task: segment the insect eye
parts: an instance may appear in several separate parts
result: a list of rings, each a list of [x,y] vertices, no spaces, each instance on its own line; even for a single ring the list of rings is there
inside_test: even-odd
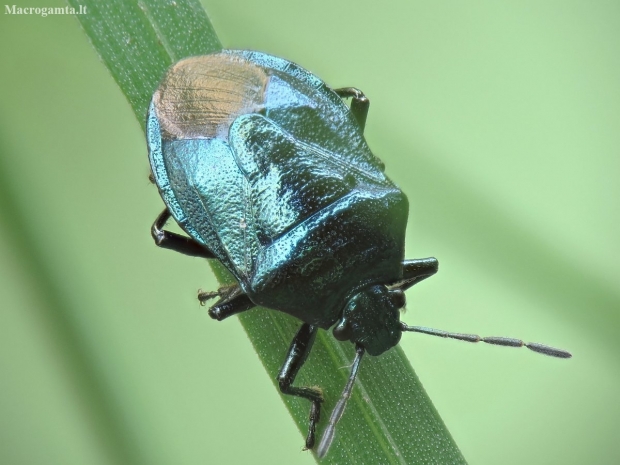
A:
[[[406,299],[405,295],[403,291],[399,289],[394,290],[390,291],[390,298],[393,305],[397,308],[403,308],[406,304]]]

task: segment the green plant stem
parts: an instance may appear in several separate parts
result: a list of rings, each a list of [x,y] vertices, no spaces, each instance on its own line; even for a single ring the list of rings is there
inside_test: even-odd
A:
[[[322,463],[345,464],[419,464],[423,463],[464,464],[465,461],[400,348],[396,347],[380,357],[366,357],[363,361],[358,379],[332,448]],[[86,6],[89,14],[77,16],[90,40],[131,105],[140,124],[144,128],[146,110],[152,94],[166,69],[174,62],[183,57],[211,53],[222,48],[202,6],[196,0],[178,0],[171,2],[144,0],[138,2],[118,0],[99,2],[92,0],[68,0],[73,7]],[[347,379],[354,352],[352,344],[339,342],[321,330],[308,361],[297,378],[297,385],[320,385],[326,398],[319,435]],[[287,315],[267,309],[255,309],[239,317],[269,376],[274,381],[292,338],[301,322]],[[309,403],[305,400],[282,395],[282,397],[304,437],[307,430]],[[226,270],[216,264],[214,270],[220,282],[225,283],[231,279]],[[290,444],[285,447],[299,447],[302,443]]]

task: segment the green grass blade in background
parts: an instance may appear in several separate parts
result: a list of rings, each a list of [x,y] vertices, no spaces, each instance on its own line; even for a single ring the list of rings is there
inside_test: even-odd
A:
[[[378,358],[365,357],[359,377],[330,454],[324,459],[323,463],[466,463],[399,347]],[[129,2],[115,1],[103,3],[92,1],[69,0],[72,7],[86,6],[89,13],[78,18],[93,44],[131,104],[142,127],[149,100],[165,69],[172,63],[182,57],[213,52],[221,47],[204,11],[197,2],[178,0],[162,6],[155,1]],[[328,334],[321,332],[307,364],[298,377],[298,384],[321,385],[326,397],[322,426],[331,411],[346,380],[353,353],[351,344],[337,342]],[[287,315],[259,308],[239,317],[270,376],[274,380],[292,336],[300,323]],[[308,401],[282,396],[300,430],[305,434],[309,407]],[[224,276],[220,269],[217,275]]]
[[[113,1],[109,2],[81,1],[69,0],[70,4],[78,9],[80,5],[86,6],[88,14],[77,16],[92,43],[130,103],[141,124],[145,117],[148,103],[165,70],[173,63],[185,56],[207,54],[221,49],[221,45],[200,3],[196,1],[162,2],[155,0],[145,0],[137,2]]]
[[[65,376],[75,388],[71,394],[75,395],[74,402],[84,408],[100,444],[104,457],[109,463],[146,465],[146,461],[131,439],[117,402],[108,388],[104,375],[96,362],[97,356],[92,350],[72,313],[66,294],[60,288],[54,272],[54,268],[41,252],[41,245],[33,235],[28,220],[15,195],[19,190],[4,168],[4,159],[12,153],[0,137],[0,226],[19,262],[19,266],[12,269],[12,277],[31,276],[36,284],[29,289],[29,296],[37,303],[33,307],[40,324],[45,328],[45,333],[58,342],[54,347],[63,359]]]

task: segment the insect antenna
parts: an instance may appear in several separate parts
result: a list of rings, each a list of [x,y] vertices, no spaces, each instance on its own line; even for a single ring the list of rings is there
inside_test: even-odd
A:
[[[436,336],[455,339],[473,343],[482,342],[490,344],[511,347],[526,347],[535,352],[554,357],[561,358],[571,358],[572,354],[570,352],[538,343],[526,343],[521,340],[507,337],[482,337],[472,334],[454,333],[427,327],[415,326],[411,326],[401,323],[402,331],[416,332]]]
[[[319,458],[323,458],[327,453],[331,445],[335,435],[335,429],[336,425],[343,415],[347,402],[351,395],[352,390],[358,371],[360,363],[365,351],[363,347],[358,345],[356,349],[356,356],[353,363],[348,381],[339,400],[336,404],[331,414],[328,425],[325,429],[317,450],[317,454]]]

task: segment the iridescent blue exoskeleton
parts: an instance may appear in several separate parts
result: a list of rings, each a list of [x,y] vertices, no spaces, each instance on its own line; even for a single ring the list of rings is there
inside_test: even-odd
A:
[[[152,174],[167,207],[155,222],[151,231],[157,245],[189,255],[220,260],[238,281],[238,285],[199,295],[200,301],[220,297],[208,313],[218,321],[258,305],[288,313],[303,322],[292,343],[277,380],[283,393],[307,398],[312,403],[306,448],[313,448],[323,394],[315,387],[293,387],[294,378],[306,359],[319,328],[332,329],[336,339],[353,341],[358,351],[350,379],[326,429],[318,454],[324,456],[334,435],[335,424],[342,414],[363,354],[378,355],[398,344],[402,331],[413,331],[476,342],[481,341],[500,345],[523,346],[523,341],[507,338],[486,338],[406,325],[399,320],[399,311],[405,304],[404,290],[437,272],[436,258],[404,260],[404,241],[409,205],[405,194],[385,176],[383,163],[372,154],[362,135],[370,101],[356,88],[331,89],[323,81],[294,63],[259,52],[225,51],[216,54],[187,58],[172,66],[153,96],[147,119],[147,137]],[[534,343],[525,345],[535,351],[558,357],[570,357],[567,352]],[[189,237],[162,230],[171,215]],[[351,97],[350,108],[342,101]]]

